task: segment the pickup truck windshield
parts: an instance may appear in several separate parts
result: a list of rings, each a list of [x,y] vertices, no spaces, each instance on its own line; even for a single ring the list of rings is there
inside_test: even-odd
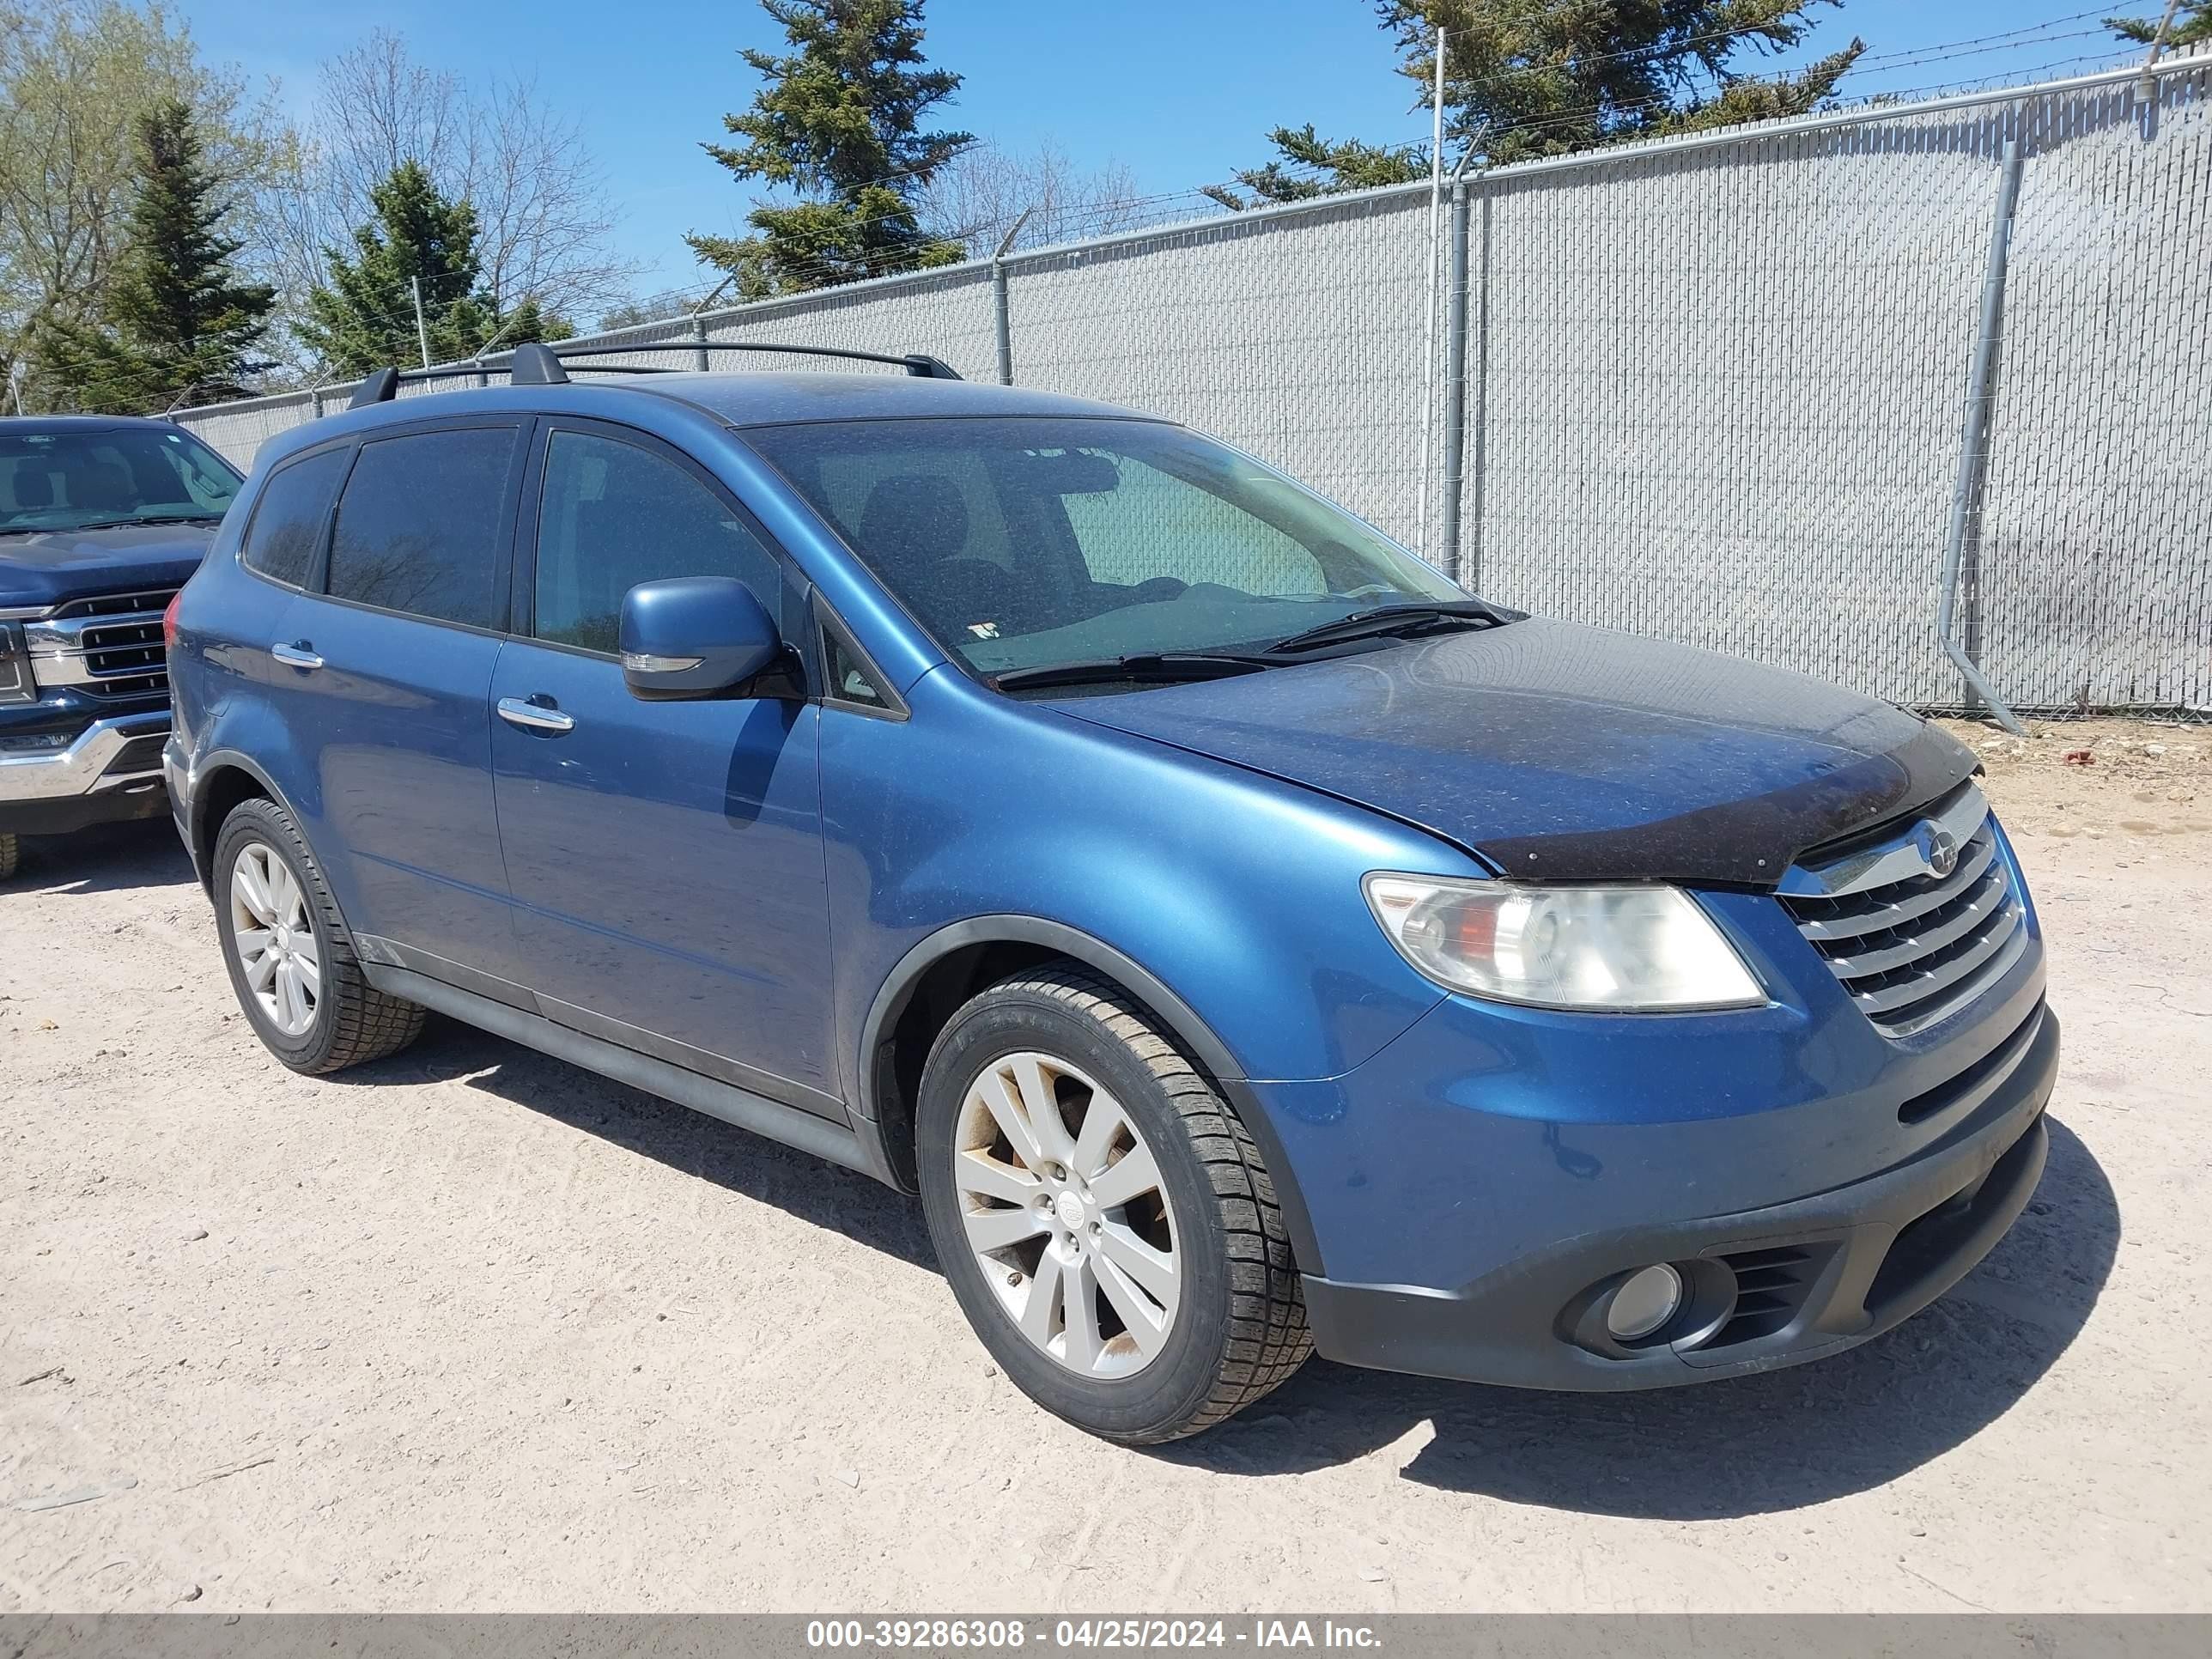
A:
[[[1165,653],[1254,650],[1352,614],[1401,603],[1465,600],[1454,584],[1366,524],[1251,459],[1173,424],[1108,418],[981,417],[811,423],[747,429],[743,434],[815,507],[940,643],[983,675]]]
[[[204,444],[184,431],[142,427],[0,433],[0,535],[73,531],[97,526],[168,521],[215,521],[222,517],[242,483],[238,474]]]

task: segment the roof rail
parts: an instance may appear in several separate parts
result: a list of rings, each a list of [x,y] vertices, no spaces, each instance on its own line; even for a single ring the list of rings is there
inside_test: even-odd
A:
[[[515,384],[559,384],[568,379],[562,364],[580,358],[631,355],[644,352],[676,352],[698,354],[712,351],[763,352],[815,356],[881,363],[902,368],[910,376],[957,380],[963,377],[940,359],[924,354],[887,354],[836,347],[750,342],[679,341],[568,347],[529,344],[515,348],[510,380]],[[621,372],[622,366],[580,362],[575,366],[597,372]],[[633,365],[630,372],[655,372]]]
[[[570,382],[562,360],[664,351],[702,354],[709,351],[771,352],[816,356],[878,362],[902,368],[909,376],[957,380],[963,377],[939,358],[924,354],[890,355],[842,348],[744,342],[688,341],[572,347],[565,352],[544,343],[527,343],[513,347],[507,367],[510,384],[517,386],[558,385]],[[347,407],[360,408],[393,400],[402,381],[478,377],[498,369],[481,361],[464,365],[414,369],[382,367],[365,374]],[[678,372],[665,367],[579,362],[576,368],[605,374],[647,374]]]
[[[402,381],[478,377],[497,371],[483,364],[404,370],[391,367],[374,368],[364,375],[349,402],[349,410],[393,400]]]

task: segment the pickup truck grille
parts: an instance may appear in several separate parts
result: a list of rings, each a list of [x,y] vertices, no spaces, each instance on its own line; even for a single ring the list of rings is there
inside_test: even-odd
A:
[[[2014,965],[2028,946],[2025,908],[1998,852],[1994,825],[1978,788],[1969,781],[1923,812],[1915,822],[1838,851],[1811,854],[1790,872],[1779,896],[1797,926],[1869,1021],[1892,1038],[1909,1037],[1963,1009]]]
[[[64,605],[46,619],[40,633],[63,641],[64,648],[49,656],[34,647],[34,672],[43,684],[70,684],[91,696],[119,698],[167,695],[168,686],[161,617],[175,590],[159,590],[80,599]]]

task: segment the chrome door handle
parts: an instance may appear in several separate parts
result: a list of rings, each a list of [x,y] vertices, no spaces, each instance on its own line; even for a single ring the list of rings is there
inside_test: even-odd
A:
[[[572,730],[575,723],[572,716],[554,708],[518,698],[501,697],[495,707],[501,718],[519,727],[552,732],[565,732]]]
[[[314,653],[303,641],[291,644],[279,643],[270,647],[270,654],[274,659],[289,666],[303,670],[318,670],[325,666],[325,659]]]

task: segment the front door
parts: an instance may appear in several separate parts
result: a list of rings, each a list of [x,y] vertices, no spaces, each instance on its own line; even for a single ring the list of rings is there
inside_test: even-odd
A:
[[[830,964],[817,756],[817,708],[797,698],[749,697],[646,702],[627,690],[617,653],[619,607],[630,586],[661,578],[718,574],[745,580],[771,616],[781,616],[784,568],[747,514],[700,470],[656,441],[620,427],[555,422],[544,431],[533,559],[520,560],[516,632],[494,672],[492,737],[499,828],[518,943],[541,1010],[580,1030],[832,1117],[842,1116],[832,1076]]]
[[[494,995],[515,970],[494,808],[488,695],[505,624],[514,502],[520,483],[523,427],[514,422],[447,425],[364,441],[340,490],[322,575],[287,609],[272,672],[282,684],[289,730],[314,780],[317,847],[351,927],[373,955],[388,940],[406,965]]]

